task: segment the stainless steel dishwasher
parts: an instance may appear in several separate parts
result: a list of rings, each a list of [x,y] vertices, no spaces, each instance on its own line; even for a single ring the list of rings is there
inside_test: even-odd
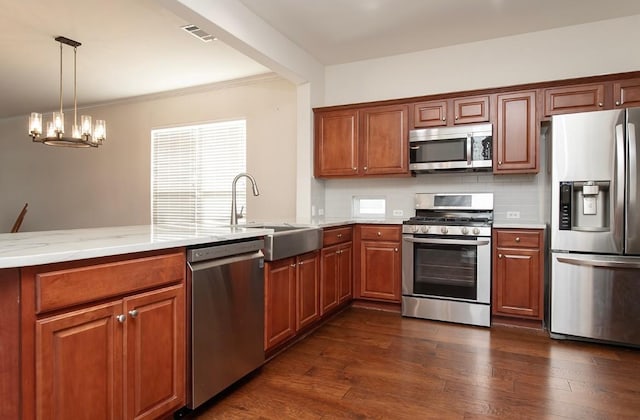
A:
[[[261,250],[265,241],[253,239],[244,241],[225,243],[188,250],[188,283],[190,287],[190,339],[189,343],[190,369],[187,403],[188,409],[194,409],[264,363],[263,337],[264,333],[264,257]]]

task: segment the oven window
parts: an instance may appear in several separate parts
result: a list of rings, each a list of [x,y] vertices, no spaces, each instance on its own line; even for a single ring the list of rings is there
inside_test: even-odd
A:
[[[414,244],[414,294],[448,297],[473,300],[477,300],[477,247],[473,245]]]
[[[466,150],[466,138],[459,139],[443,140],[432,141],[428,141],[417,143],[420,147],[416,150],[412,150],[412,154],[415,153],[411,160],[415,162],[427,163],[438,162],[463,161],[467,161]]]

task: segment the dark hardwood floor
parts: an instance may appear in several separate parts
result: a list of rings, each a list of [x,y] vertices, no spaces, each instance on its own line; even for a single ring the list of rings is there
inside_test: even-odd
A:
[[[640,350],[587,343],[551,340],[546,334],[525,329],[502,327],[489,329],[406,318],[395,313],[351,308],[338,315],[305,339],[274,358],[248,379],[190,416],[199,419],[330,419],[353,418],[406,419],[471,419],[475,418],[596,419],[640,418]]]

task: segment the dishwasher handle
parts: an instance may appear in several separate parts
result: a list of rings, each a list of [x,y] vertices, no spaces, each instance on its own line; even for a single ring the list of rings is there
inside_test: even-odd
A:
[[[263,238],[256,239],[252,238],[251,240],[215,244],[208,246],[189,249],[187,252],[187,262],[197,262],[213,260],[236,255],[251,253],[264,249],[265,243]]]

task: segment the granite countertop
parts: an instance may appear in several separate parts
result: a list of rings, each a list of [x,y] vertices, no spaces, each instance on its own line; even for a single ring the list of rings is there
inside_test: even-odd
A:
[[[511,221],[507,222],[503,221],[494,221],[491,227],[498,229],[507,229],[511,228],[518,229],[546,229],[547,225],[542,222],[517,222]]]
[[[0,234],[0,268],[11,268],[107,256],[212,243],[263,236],[273,232],[273,229],[251,228],[245,226],[185,227],[170,225],[143,225],[134,226],[76,229]]]

